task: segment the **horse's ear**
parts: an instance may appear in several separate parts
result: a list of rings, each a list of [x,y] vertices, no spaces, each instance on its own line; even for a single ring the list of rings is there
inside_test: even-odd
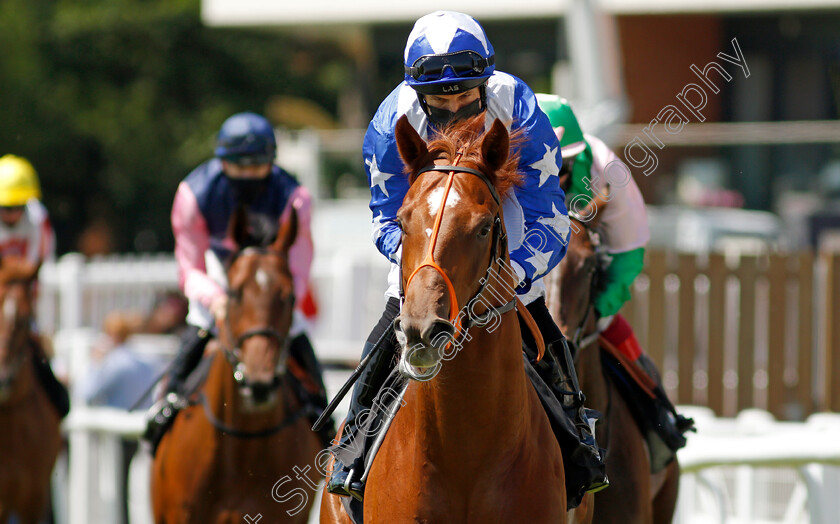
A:
[[[240,248],[244,247],[248,241],[249,235],[248,231],[249,227],[248,212],[247,206],[243,205],[238,205],[232,215],[229,224],[229,235]]]
[[[272,246],[272,249],[286,254],[296,240],[298,229],[298,216],[296,211],[293,206],[287,220],[281,223],[277,236]]]
[[[403,115],[398,121],[395,128],[395,133],[396,141],[399,153],[403,161],[413,174],[422,166],[417,165],[428,153],[428,148],[425,142],[409,122],[407,116]]]
[[[496,119],[488,132],[486,133],[481,146],[482,155],[488,167],[495,171],[499,170],[507,161],[509,154],[510,141],[509,134],[504,124],[498,119]]]

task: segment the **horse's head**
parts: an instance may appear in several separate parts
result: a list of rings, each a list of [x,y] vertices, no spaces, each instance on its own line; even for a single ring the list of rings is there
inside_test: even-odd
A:
[[[0,266],[0,399],[7,394],[9,388],[25,361],[27,355],[26,350],[29,346],[30,331],[33,314],[33,303],[31,293],[31,278],[9,278],[5,275]]]
[[[500,198],[520,180],[515,157],[509,157],[510,137],[505,126],[498,119],[485,134],[484,119],[480,116],[448,127],[428,145],[403,116],[396,125],[396,141],[411,183],[397,216],[402,229],[402,253],[401,264],[404,301],[395,328],[402,348],[401,371],[413,378],[431,377],[443,357],[442,352],[464,322],[458,312],[480,313],[467,307],[485,289],[481,281],[493,268],[499,269],[499,263],[508,263]],[[510,285],[504,291],[506,297],[514,287],[506,273],[501,279]],[[489,298],[487,306],[498,306],[498,299]]]
[[[240,208],[233,216],[230,227],[232,237],[240,248],[230,259],[227,270],[228,286],[228,305],[225,320],[220,327],[220,339],[225,348],[225,352],[234,369],[234,376],[241,392],[256,405],[269,403],[284,371],[295,299],[293,281],[289,266],[288,252],[295,239],[297,230],[297,216],[293,209],[289,218],[281,226],[275,238],[268,245],[254,244],[254,236],[245,208]]]
[[[578,329],[586,329],[585,324],[595,320],[591,311],[593,296],[599,283],[598,276],[602,269],[601,260],[596,250],[598,243],[597,229],[599,221],[607,205],[607,199],[597,196],[580,212],[570,211],[569,216],[572,222],[570,238],[566,254],[559,266],[560,317],[557,321],[565,336],[578,338],[584,333]]]

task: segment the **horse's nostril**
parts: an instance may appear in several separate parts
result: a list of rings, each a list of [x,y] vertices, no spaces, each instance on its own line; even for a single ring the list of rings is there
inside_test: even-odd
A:
[[[434,345],[440,347],[444,343],[448,343],[455,331],[454,327],[451,322],[441,319],[436,319],[428,326],[423,335],[423,339],[431,345]]]

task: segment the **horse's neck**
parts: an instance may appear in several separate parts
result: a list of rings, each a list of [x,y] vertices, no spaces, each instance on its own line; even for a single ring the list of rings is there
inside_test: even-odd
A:
[[[503,315],[501,325],[491,333],[484,328],[474,327],[470,333],[472,339],[464,345],[453,359],[442,362],[441,370],[432,381],[416,384],[414,401],[417,418],[416,438],[420,448],[431,452],[472,453],[481,456],[483,452],[476,444],[475,434],[491,432],[493,446],[502,449],[523,439],[529,412],[529,383],[523,366],[521,333],[515,312]]]
[[[14,374],[6,390],[0,392],[0,409],[5,408],[11,408],[16,406],[30,396],[33,392],[35,383],[34,364],[32,361],[33,356],[25,353],[18,364],[9,364],[18,368],[9,370]],[[31,351],[28,347],[22,351]]]

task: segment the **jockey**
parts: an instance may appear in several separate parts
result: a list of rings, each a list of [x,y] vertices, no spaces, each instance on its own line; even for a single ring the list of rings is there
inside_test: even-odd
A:
[[[156,446],[170,424],[183,400],[185,381],[201,360],[205,347],[215,331],[215,325],[224,319],[227,309],[226,277],[221,263],[237,248],[228,234],[228,223],[237,206],[247,205],[254,237],[267,241],[276,233],[280,222],[287,219],[293,208],[297,213],[298,233],[289,253],[289,267],[294,278],[295,296],[302,297],[306,295],[313,253],[311,230],[311,195],[293,176],[274,164],[276,145],[274,130],[265,118],[253,113],[238,113],[228,118],[221,127],[216,140],[215,157],[198,166],[179,184],[174,200],[171,217],[179,275],[179,286],[190,302],[181,346],[171,366],[163,398],[150,409],[148,425],[144,438]],[[313,403],[321,412],[326,406],[326,391],[323,384],[321,368],[305,332],[302,313],[296,308],[291,333],[290,354],[318,386],[319,392],[301,400]],[[323,434],[327,445],[335,432],[328,427]]]
[[[600,292],[593,298],[600,334],[631,361],[635,363],[658,384],[659,420],[665,422],[665,440],[675,451],[685,445],[684,433],[693,427],[693,422],[677,413],[664,392],[659,373],[654,363],[643,351],[629,323],[618,311],[631,298],[630,287],[643,268],[644,247],[650,238],[644,199],[628,168],[607,168],[611,165],[625,166],[612,150],[597,137],[583,133],[568,101],[555,95],[537,94],[538,103],[548,117],[560,142],[563,159],[561,175],[570,174],[565,190],[570,210],[583,209],[594,196],[600,195],[609,202],[599,217],[599,236],[602,248],[610,257]],[[582,204],[575,205],[576,200]]]
[[[55,248],[54,234],[47,211],[40,201],[41,193],[38,177],[33,167],[26,159],[8,154],[0,158],[0,260],[0,276],[4,279],[36,279],[43,261],[54,258]],[[33,337],[37,358],[33,359],[37,377],[62,418],[68,414],[70,405],[67,390],[55,377],[38,337]]]
[[[494,50],[480,24],[468,15],[440,10],[417,20],[408,38],[404,56],[405,80],[381,103],[364,137],[363,155],[371,189],[370,207],[373,214],[373,239],[380,252],[392,262],[385,311],[368,338],[361,357],[365,359],[399,313],[401,230],[395,217],[410,186],[395,142],[395,124],[403,114],[426,141],[449,122],[484,113],[488,128],[498,117],[513,132],[523,132],[525,139],[518,151],[525,182],[502,202],[512,267],[519,279],[516,291],[537,323],[546,343],[546,356],[535,368],[567,411],[558,415],[566,432],[558,437],[567,459],[567,491],[574,506],[584,492],[606,488],[607,481],[597,445],[579,392],[569,377],[572,364],[566,360],[565,339],[546,308],[544,283],[540,279],[559,263],[565,253],[569,230],[563,193],[558,182],[561,158],[557,140],[545,115],[538,108],[533,91],[520,79],[495,69]],[[337,447],[346,447],[355,437],[358,415],[372,406],[373,400],[393,366],[396,344],[394,337],[385,337],[382,349],[374,353],[355,386],[342,438]],[[327,488],[331,493],[362,498],[364,486],[358,474],[362,469],[362,457],[347,465],[337,459]]]

